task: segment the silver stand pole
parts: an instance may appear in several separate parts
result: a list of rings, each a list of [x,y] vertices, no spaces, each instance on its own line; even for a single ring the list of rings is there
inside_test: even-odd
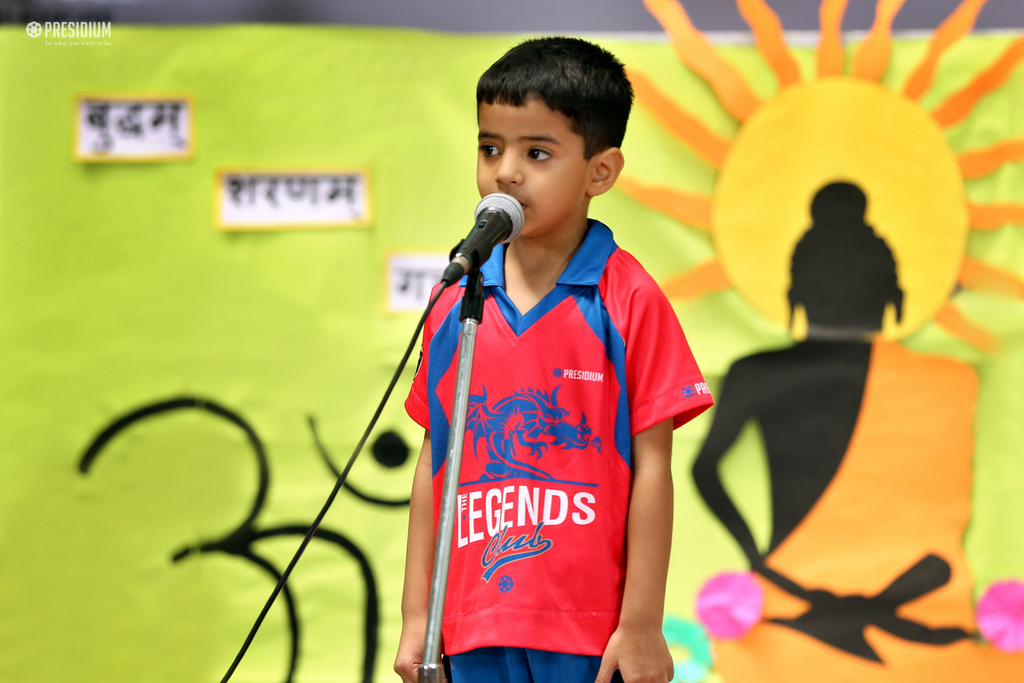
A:
[[[484,300],[482,278],[478,270],[469,274],[460,312],[462,327],[451,427],[449,434],[445,479],[443,487],[431,585],[423,656],[419,671],[419,683],[444,683],[445,678],[440,658],[441,628],[448,575],[461,466],[477,327],[482,318]]]

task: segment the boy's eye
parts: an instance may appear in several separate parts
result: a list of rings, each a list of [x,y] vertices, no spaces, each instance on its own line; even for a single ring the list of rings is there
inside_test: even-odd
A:
[[[539,160],[544,160],[550,158],[551,154],[543,149],[533,148],[528,153],[528,157],[532,159]]]
[[[498,154],[498,149],[496,146],[489,144],[481,144],[479,147],[479,151],[485,156],[494,156]]]

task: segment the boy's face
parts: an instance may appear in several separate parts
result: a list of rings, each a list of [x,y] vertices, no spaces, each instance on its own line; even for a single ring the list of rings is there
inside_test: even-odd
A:
[[[538,99],[532,99],[522,106],[503,104],[481,104],[478,111],[479,133],[479,148],[477,166],[477,184],[481,196],[496,192],[506,193],[516,198],[523,205],[525,222],[521,236],[536,237],[566,228],[585,226],[590,197],[605,190],[595,191],[595,178],[601,175],[598,162],[605,154],[600,152],[589,160],[584,158],[584,139],[572,130],[570,120],[564,115],[551,109]]]

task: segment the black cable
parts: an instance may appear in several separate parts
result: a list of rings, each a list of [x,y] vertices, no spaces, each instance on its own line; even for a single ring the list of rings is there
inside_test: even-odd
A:
[[[316,533],[322,521],[345,482],[354,462],[372,431],[388,400],[415,346],[420,333],[430,312],[449,283],[442,281],[437,291],[430,300],[416,327],[414,334],[380,403],[321,510],[310,526],[306,534],[256,620],[238,653],[220,683],[228,682],[247,651],[276,598],[282,591],[294,567]]]

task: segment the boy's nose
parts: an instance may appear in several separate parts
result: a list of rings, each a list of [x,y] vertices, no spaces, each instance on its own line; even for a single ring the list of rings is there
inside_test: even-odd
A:
[[[522,184],[523,177],[518,161],[513,155],[504,155],[497,169],[496,180],[499,185],[514,186]]]

